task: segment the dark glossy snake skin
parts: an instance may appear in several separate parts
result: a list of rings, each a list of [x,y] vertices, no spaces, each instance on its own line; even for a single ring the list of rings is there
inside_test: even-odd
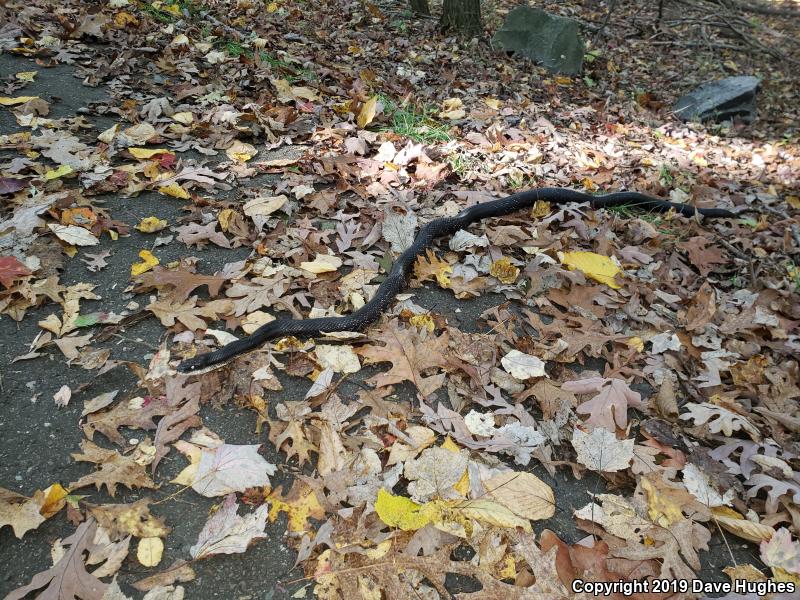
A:
[[[185,360],[178,365],[177,371],[187,373],[204,371],[258,347],[267,341],[288,336],[305,337],[315,337],[322,333],[341,331],[359,331],[375,321],[393,302],[397,294],[402,291],[417,256],[430,246],[435,239],[453,234],[457,231],[486,218],[503,216],[534,205],[538,201],[546,201],[553,204],[580,203],[587,204],[596,209],[618,206],[633,206],[647,211],[666,212],[671,210],[689,217],[699,214],[714,218],[735,217],[733,213],[724,209],[707,209],[661,200],[636,192],[620,192],[594,196],[582,192],[559,188],[541,188],[518,193],[500,199],[475,205],[462,211],[457,216],[435,219],[422,227],[411,246],[398,257],[384,282],[379,287],[373,299],[356,312],[346,316],[305,319],[280,319],[264,325],[247,337],[228,344],[217,350]]]

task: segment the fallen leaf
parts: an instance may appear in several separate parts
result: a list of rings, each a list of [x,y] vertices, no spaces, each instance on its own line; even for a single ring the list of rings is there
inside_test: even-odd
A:
[[[149,216],[142,219],[135,227],[138,230],[144,233],[154,233],[162,230],[168,225],[167,221],[153,216]]]
[[[547,376],[545,369],[545,363],[537,357],[523,353],[514,349],[509,352],[501,359],[501,363],[504,369],[516,379],[523,380]]]
[[[242,517],[237,514],[238,506],[235,493],[230,493],[226,497],[222,505],[205,524],[198,537],[198,541],[190,548],[190,555],[196,560],[219,554],[231,554],[245,552],[247,548],[254,540],[266,538],[264,531],[268,515],[268,509],[266,505],[259,506],[254,512]]]
[[[546,484],[533,474],[524,472],[507,471],[482,482],[488,497],[505,506],[519,516],[531,520],[539,520],[551,518],[555,513],[555,500],[552,488]]]
[[[148,537],[140,539],[137,549],[137,559],[139,563],[146,567],[155,567],[160,563],[163,555],[164,545],[162,541],[159,537]]]
[[[103,600],[105,590],[108,586],[86,570],[83,554],[90,550],[97,524],[91,517],[79,525],[75,532],[62,542],[62,547],[67,547],[58,561],[50,568],[35,575],[28,584],[13,591],[6,596],[6,600],[20,600],[32,592],[46,588],[37,597],[58,600]]]
[[[96,245],[100,242],[92,233],[82,227],[71,225],[67,226],[53,223],[49,223],[48,228],[61,240],[69,244],[77,246],[87,246]]]
[[[14,280],[26,276],[33,274],[27,267],[16,258],[12,256],[0,256],[0,281],[7,290],[12,286]]]
[[[615,276],[622,271],[611,258],[590,252],[565,252],[559,254],[560,262],[571,270],[579,270],[592,279],[605,284],[612,288],[617,289],[621,287],[615,280]]]
[[[366,128],[373,120],[376,114],[378,102],[378,96],[374,94],[368,101],[364,103],[357,117],[357,124],[360,129]]]
[[[149,250],[141,250],[138,255],[142,260],[142,262],[133,263],[131,267],[131,277],[136,277],[150,270],[159,264],[159,259],[153,255]]]
[[[599,427],[593,429],[589,434],[577,428],[573,431],[572,444],[576,451],[578,462],[592,470],[606,472],[615,472],[628,468],[633,457],[634,439],[628,439],[618,440],[614,434],[605,428]]]

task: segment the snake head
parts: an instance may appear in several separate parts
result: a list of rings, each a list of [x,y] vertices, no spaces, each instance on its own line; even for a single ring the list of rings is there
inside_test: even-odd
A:
[[[191,374],[196,373],[208,367],[210,363],[208,359],[209,358],[208,354],[203,354],[189,359],[186,359],[182,361],[177,365],[176,370],[181,373]]]

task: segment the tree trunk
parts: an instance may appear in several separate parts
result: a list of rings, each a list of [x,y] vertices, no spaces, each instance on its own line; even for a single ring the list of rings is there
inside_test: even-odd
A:
[[[414,13],[428,16],[431,14],[428,2],[428,0],[410,0],[410,7]]]
[[[482,34],[483,30],[481,21],[480,0],[444,0],[442,13],[440,24],[443,30],[452,30],[464,35],[473,36]]]

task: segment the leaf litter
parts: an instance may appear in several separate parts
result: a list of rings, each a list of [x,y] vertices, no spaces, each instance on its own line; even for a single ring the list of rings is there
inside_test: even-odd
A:
[[[799,375],[800,253],[797,138],[786,125],[799,115],[791,90],[797,79],[772,42],[794,44],[793,24],[766,16],[748,22],[750,53],[722,42],[723,62],[687,54],[695,20],[668,12],[667,44],[648,44],[631,34],[625,6],[612,10],[607,36],[593,40],[583,78],[560,77],[437,32],[431,22],[399,17],[385,4],[319,3],[311,12],[290,2],[241,3],[229,13],[209,2],[206,25],[192,3],[113,1],[93,9],[68,0],[52,20],[48,2],[34,0],[9,16],[0,34],[3,50],[46,66],[66,63],[88,85],[105,87],[111,96],[73,115],[55,118],[56,99],[26,93],[48,71],[23,70],[3,80],[2,110],[19,127],[0,136],[0,316],[17,322],[49,309],[21,361],[41,361],[50,353],[98,374],[122,367],[136,374],[138,389],[97,395],[62,377],[52,410],[82,409],[80,452],[62,450],[87,468],[73,483],[36,482],[28,496],[0,487],[0,526],[20,539],[60,513],[76,529],[53,547],[54,564],[7,597],[124,598],[115,577],[135,555],[140,580],[132,586],[150,597],[182,597],[196,563],[266,543],[293,548],[307,591],[321,598],[449,597],[447,574],[475,577],[483,589],[459,597],[569,597],[574,579],[696,578],[713,533],[753,543],[752,564],[729,564],[730,578],[800,582]],[[548,206],[474,225],[418,259],[408,291],[365,333],[319,342],[285,338],[214,372],[188,380],[171,370],[177,360],[213,349],[287,312],[297,318],[347,313],[363,306],[420,225],[478,201],[541,185],[580,187],[590,192],[623,188],[737,211],[737,218],[699,223],[679,216]],[[655,70],[693,59],[695,78],[750,71],[769,73],[757,123],[706,127],[679,124],[667,114],[685,79]],[[169,502],[184,494],[222,499],[188,551],[163,562],[171,531],[145,492]],[[201,413],[247,409],[283,462],[267,462],[262,444],[230,444],[205,427]],[[153,316],[169,335],[147,364],[117,359],[106,338]],[[436,286],[460,300],[495,294],[496,302],[466,328],[443,306],[421,307],[425,287]],[[105,309],[107,291],[65,277],[64,263],[82,260],[86,280],[114,265],[128,303],[120,315]],[[598,477],[612,493],[590,492],[574,503],[530,471],[539,466],[551,476]],[[184,215],[141,213],[136,197],[151,192],[182,208]],[[190,463],[171,481],[157,469],[175,447]],[[288,376],[305,383],[301,401],[283,392]],[[213,273],[197,256],[232,253]],[[477,555],[473,562],[453,558],[453,549],[467,546]],[[85,115],[112,118],[113,126],[93,129]],[[286,536],[269,527],[283,512],[289,517]],[[133,503],[109,501],[121,487],[132,490]],[[561,530],[564,512],[586,536]],[[271,484],[275,476],[294,479],[288,492]],[[597,21],[595,10],[583,6],[570,14]],[[135,235],[142,245],[132,253],[123,244]],[[699,1],[686,10],[701,13],[712,3]],[[486,24],[496,30],[505,5]]]

